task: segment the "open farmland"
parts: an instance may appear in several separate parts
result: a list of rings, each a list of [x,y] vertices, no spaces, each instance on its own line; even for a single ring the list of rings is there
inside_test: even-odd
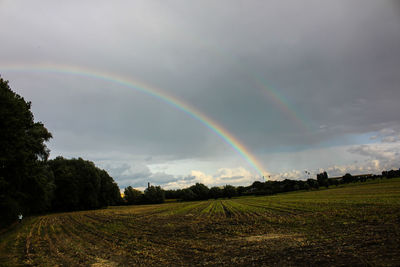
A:
[[[54,266],[91,266],[174,265],[351,265],[371,265],[396,266],[400,265],[400,178],[388,180],[382,180],[324,190],[283,194],[274,196],[252,197],[154,205],[115,207],[100,210],[53,214],[28,218],[21,224],[1,235],[0,250],[0,265],[11,266],[25,265]]]

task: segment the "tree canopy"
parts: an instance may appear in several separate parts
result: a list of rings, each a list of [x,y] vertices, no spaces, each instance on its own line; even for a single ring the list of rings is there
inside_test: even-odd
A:
[[[31,103],[24,100],[24,98],[13,92],[10,88],[7,81],[0,78],[0,167],[0,211],[2,215],[1,223],[7,223],[13,220],[19,212],[29,213],[45,211],[49,207],[49,201],[52,197],[52,191],[54,187],[52,177],[46,166],[46,161],[49,155],[49,151],[44,143],[53,137],[41,122],[34,122],[34,117],[31,111]]]
[[[65,159],[62,157],[57,157],[57,158],[48,162],[51,170],[54,174],[54,180],[55,188],[54,197],[52,203],[53,210],[72,210],[93,209],[110,205],[118,204],[122,202],[118,185],[114,181],[105,171],[96,167],[93,162],[87,161],[81,158],[77,159]]]
[[[127,204],[138,204],[142,202],[143,202],[143,193],[140,191],[136,189],[132,188],[132,186],[128,186],[124,191],[124,200],[125,200]]]
[[[165,193],[163,189],[159,186],[151,186],[147,188],[146,188],[144,192],[144,199],[145,203],[155,204],[159,203],[163,203],[165,200]]]

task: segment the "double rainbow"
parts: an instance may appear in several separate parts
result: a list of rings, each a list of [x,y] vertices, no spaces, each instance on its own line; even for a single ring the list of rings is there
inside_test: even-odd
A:
[[[236,138],[221,125],[193,107],[174,96],[156,88],[152,87],[138,81],[134,81],[116,74],[103,72],[97,70],[84,68],[77,66],[71,66],[51,64],[36,64],[32,65],[22,64],[8,64],[5,66],[0,66],[0,72],[29,72],[56,73],[74,75],[97,79],[124,86],[154,97],[167,104],[185,113],[201,123],[219,136],[230,146],[240,154],[257,172],[261,176],[267,175],[267,171],[263,170],[262,166],[253,154]]]

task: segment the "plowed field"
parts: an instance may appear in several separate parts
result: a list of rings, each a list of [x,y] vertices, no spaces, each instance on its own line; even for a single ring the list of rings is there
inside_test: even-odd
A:
[[[353,185],[326,190],[283,194],[274,196],[248,197],[197,202],[180,202],[156,205],[114,207],[100,210],[52,214],[27,218],[21,224],[15,225],[0,236],[0,265],[11,266],[108,266],[215,265],[242,266],[263,265],[306,266],[312,265],[385,266],[400,266],[400,178]]]

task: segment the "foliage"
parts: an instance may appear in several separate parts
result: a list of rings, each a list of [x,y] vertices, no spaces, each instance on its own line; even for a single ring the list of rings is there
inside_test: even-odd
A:
[[[144,196],[142,192],[129,186],[124,190],[124,200],[125,200],[127,204],[138,204],[142,202],[143,202],[143,198]]]
[[[226,186],[222,189],[218,187],[213,187],[210,189],[205,185],[198,183],[186,189],[170,190],[166,190],[166,198],[180,199],[185,201],[202,200],[211,198],[212,199],[216,199],[226,197],[256,195],[270,195],[301,190],[316,190],[323,186],[328,187],[332,185],[338,186],[342,184],[357,182],[365,182],[369,180],[373,180],[384,177],[391,178],[400,176],[400,170],[391,170],[382,172],[382,175],[375,175],[369,174],[352,176],[351,174],[347,174],[342,177],[328,178],[328,173],[324,172],[317,175],[317,179],[295,180],[286,179],[282,181],[265,181],[267,182],[255,181],[251,186],[240,186],[236,187],[229,185]],[[208,190],[207,196],[205,195]]]
[[[342,179],[344,183],[349,183],[354,181],[353,177],[350,173],[346,173],[343,177]]]
[[[186,188],[181,191],[181,195],[180,198],[185,201],[190,201],[197,200],[198,198],[198,197],[190,188]]]
[[[400,168],[399,170],[395,170],[385,171],[382,172],[382,176],[387,178],[391,178],[400,177]]]
[[[165,193],[163,189],[159,186],[149,186],[144,192],[144,202],[147,203],[154,204],[163,203],[165,200]]]
[[[223,189],[223,193],[224,197],[226,197],[230,198],[236,196],[237,192],[235,187],[231,185],[225,185]]]
[[[317,174],[317,179],[318,183],[320,186],[324,186],[329,187],[328,176],[326,172],[322,172],[324,173]]]
[[[319,184],[317,180],[313,179],[307,179],[307,183],[309,187],[310,188],[314,188],[318,189],[319,188]]]
[[[178,189],[176,190],[164,190],[165,192],[165,198],[168,199],[178,199],[180,198],[182,193],[182,189]]]
[[[66,210],[74,210],[93,209],[121,203],[121,198],[118,186],[106,172],[96,167],[93,162],[83,160],[82,158],[76,159],[66,159],[62,157],[57,157],[57,158],[48,162],[51,169],[54,174],[55,192],[52,206],[53,210],[63,211]]]
[[[217,199],[223,197],[223,190],[219,187],[212,187],[209,191],[209,197],[212,198]]]
[[[113,205],[117,205],[122,203],[122,200],[120,190],[118,185],[110,175],[104,170],[103,170],[96,168],[98,173],[100,177],[100,182],[99,203],[101,207],[103,207]]]
[[[31,111],[31,103],[24,100],[24,98],[13,92],[10,88],[7,81],[0,78],[0,159],[0,211],[1,215],[0,226],[7,224],[16,219],[17,213],[29,214],[46,210],[49,206],[53,190],[52,177],[48,172],[46,166],[46,162],[49,152],[45,144],[52,136],[41,122],[34,122],[34,117]]]
[[[192,186],[189,188],[197,197],[197,199],[201,200],[205,200],[209,198],[209,188],[203,184],[199,183],[196,183],[196,184]]]

